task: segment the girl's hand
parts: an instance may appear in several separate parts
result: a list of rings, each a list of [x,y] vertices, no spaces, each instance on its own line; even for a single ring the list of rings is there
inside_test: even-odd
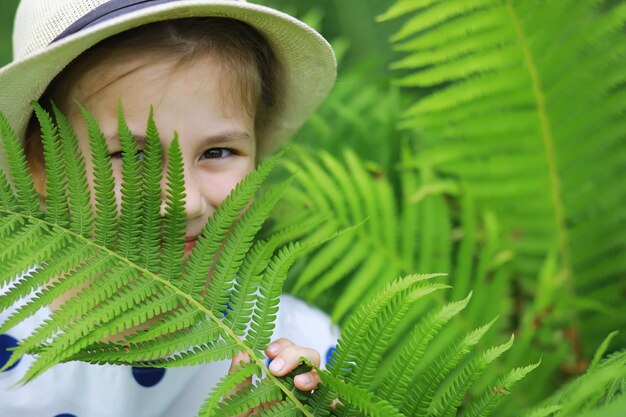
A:
[[[266,355],[272,360],[269,366],[269,369],[273,375],[280,377],[285,375],[291,372],[300,365],[302,356],[306,358],[318,368],[320,365],[320,354],[314,349],[297,346],[288,339],[282,338],[271,343],[265,351]],[[294,379],[295,387],[302,391],[310,391],[316,389],[320,381],[319,376],[315,370],[298,375]]]
[[[300,365],[302,356],[306,358],[319,368],[320,364],[320,354],[313,349],[297,346],[288,339],[282,338],[271,343],[265,351],[266,355],[271,361],[269,369],[274,376],[281,377],[291,372]],[[294,383],[296,388],[303,391],[311,391],[317,388],[320,381],[320,377],[314,369],[310,371],[299,375],[294,378]],[[243,353],[239,353],[233,357],[229,371],[230,374],[240,362],[250,363],[249,355]],[[237,386],[227,397],[251,385],[253,378],[249,378]],[[263,404],[239,417],[254,415],[271,404]]]

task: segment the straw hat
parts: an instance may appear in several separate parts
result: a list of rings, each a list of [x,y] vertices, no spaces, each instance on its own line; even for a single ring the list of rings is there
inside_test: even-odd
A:
[[[336,76],[336,61],[331,47],[321,35],[299,20],[273,9],[239,0],[22,0],[16,13],[13,41],[14,61],[0,70],[0,110],[7,118],[19,137],[23,137],[32,112],[31,101],[39,99],[55,76],[74,59],[93,45],[115,34],[152,22],[182,18],[215,16],[233,18],[247,23],[265,35],[282,65],[285,78],[283,109],[271,135],[273,142],[260,144],[264,154],[275,148],[297,130],[324,99],[332,86]],[[4,160],[4,152],[0,149],[0,160]]]

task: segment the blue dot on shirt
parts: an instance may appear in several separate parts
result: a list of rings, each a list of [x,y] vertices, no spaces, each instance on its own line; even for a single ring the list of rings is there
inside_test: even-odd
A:
[[[0,368],[4,366],[9,360],[13,352],[8,349],[18,346],[18,340],[6,334],[2,334],[0,337]],[[10,370],[14,368],[19,363],[21,359],[15,363],[5,370],[5,372]]]
[[[144,387],[151,387],[159,383],[163,378],[165,374],[166,370],[162,368],[142,367],[132,366],[132,374],[134,378],[138,384]]]
[[[73,414],[65,413],[61,414],[59,414],[53,417],[77,417]]]
[[[330,364],[331,358],[333,358],[333,353],[337,351],[336,347],[334,346],[332,346],[327,350],[325,358],[326,360],[326,364]]]

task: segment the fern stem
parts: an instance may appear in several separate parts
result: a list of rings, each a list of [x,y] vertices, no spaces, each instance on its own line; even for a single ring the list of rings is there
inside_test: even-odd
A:
[[[86,244],[97,248],[140,272],[145,276],[149,277],[158,282],[165,287],[169,288],[173,293],[182,298],[208,316],[228,335],[232,338],[242,351],[248,354],[266,374],[266,378],[270,379],[272,383],[280,389],[292,403],[304,416],[311,417],[315,417],[296,397],[289,387],[285,386],[279,379],[272,374],[262,360],[257,357],[253,349],[248,347],[232,330],[214,315],[212,311],[206,308],[191,295],[184,292],[174,284],[162,278],[158,275],[132,262],[128,259],[106,247],[98,245],[80,234],[40,218],[36,217],[30,213],[26,214],[14,211],[6,210],[9,214],[14,214],[28,218],[32,222],[37,222],[47,225],[54,230],[60,229],[65,233]]]
[[[506,0],[506,6],[516,33],[522,52],[524,61],[529,72],[532,83],[533,93],[537,106],[537,111],[540,123],[542,140],[546,154],[550,184],[551,184],[551,197],[555,213],[555,219],[563,263],[565,283],[571,293],[571,261],[568,242],[568,234],[566,226],[564,205],[562,199],[562,193],[559,175],[559,171],[555,153],[555,145],[549,118],[547,112],[546,99],[542,88],[540,76],[528,43],[528,40],[510,0]]]

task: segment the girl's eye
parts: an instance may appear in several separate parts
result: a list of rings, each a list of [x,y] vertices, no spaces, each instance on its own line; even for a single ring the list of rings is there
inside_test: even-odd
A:
[[[112,159],[122,159],[123,152],[122,151],[119,151],[109,154],[109,157]],[[145,154],[144,150],[140,149],[137,151],[138,158],[141,162],[144,158]]]
[[[202,159],[218,159],[225,158],[229,156],[233,155],[233,151],[229,149],[225,148],[212,148],[207,150],[202,154],[201,160]]]

